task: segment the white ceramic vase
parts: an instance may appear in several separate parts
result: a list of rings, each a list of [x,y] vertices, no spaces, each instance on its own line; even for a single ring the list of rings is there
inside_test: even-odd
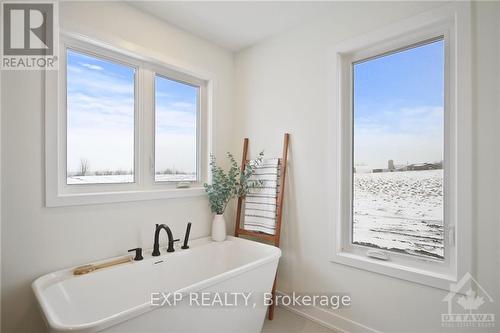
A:
[[[224,241],[226,238],[226,225],[224,217],[222,214],[216,214],[214,217],[212,224],[212,240],[218,242]]]

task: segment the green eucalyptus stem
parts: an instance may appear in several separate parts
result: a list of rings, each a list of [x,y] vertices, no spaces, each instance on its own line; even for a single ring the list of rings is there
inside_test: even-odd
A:
[[[209,202],[212,212],[216,214],[223,214],[225,211],[230,200],[236,197],[245,197],[250,188],[262,186],[262,180],[253,180],[251,179],[255,172],[256,167],[260,166],[264,155],[262,151],[256,159],[249,162],[243,171],[236,161],[231,153],[226,154],[230,164],[229,170],[227,172],[216,164],[216,158],[212,154],[210,163],[212,179],[212,183],[210,184],[205,183],[204,188],[208,195]]]

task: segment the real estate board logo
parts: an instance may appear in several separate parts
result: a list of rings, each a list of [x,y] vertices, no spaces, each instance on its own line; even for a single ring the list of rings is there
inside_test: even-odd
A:
[[[2,2],[2,58],[1,65],[2,69],[56,69],[57,57],[57,24],[56,20],[57,16],[57,3],[17,3]]]
[[[450,284],[450,292],[444,297],[443,302],[448,302],[448,313],[441,315],[441,322],[443,327],[466,328],[488,328],[495,327],[495,314],[486,312],[479,309],[489,303],[494,303],[493,299],[481,285],[474,279],[470,273],[466,273],[456,284]]]

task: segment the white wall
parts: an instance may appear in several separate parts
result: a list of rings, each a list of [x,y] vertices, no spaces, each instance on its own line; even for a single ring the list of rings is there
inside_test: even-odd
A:
[[[326,169],[328,93],[327,88],[327,48],[335,43],[372,30],[436,5],[432,3],[339,3],[339,10],[325,14],[324,18],[297,28],[236,54],[236,100],[240,137],[249,136],[253,153],[265,147],[269,154],[279,155],[282,132],[291,132],[290,164],[282,236],[283,257],[280,263],[278,289],[287,292],[350,292],[353,307],[336,312],[351,320],[385,332],[433,332],[442,330],[439,316],[448,309],[442,299],[446,293],[441,290],[329,262],[329,244],[327,206],[334,203],[326,202],[325,174],[336,171]],[[500,4],[476,3],[473,9],[475,48],[474,52],[475,94],[475,194],[476,198],[474,248],[475,275],[483,286],[499,301],[499,254],[498,250],[499,222],[498,205],[500,201],[498,176],[499,108],[499,48]],[[498,306],[485,305],[481,308],[485,313],[496,311],[498,321]]]
[[[447,309],[442,301],[444,291],[328,262],[327,204],[324,185],[326,147],[327,94],[326,51],[331,44],[366,32],[432,7],[434,3],[340,3],[337,11],[329,12],[313,23],[301,26],[239,53],[236,57],[236,73],[233,72],[233,56],[224,50],[169,26],[124,4],[91,2],[86,4],[64,3],[61,7],[61,22],[64,27],[101,38],[117,37],[184,63],[216,74],[218,83],[215,99],[215,152],[219,157],[227,150],[239,152],[242,138],[248,135],[252,153],[264,148],[268,156],[281,154],[282,132],[289,131],[292,135],[283,232],[283,251],[278,288],[283,291],[332,292],[349,292],[353,300],[352,308],[338,312],[350,319],[386,332],[427,332],[440,330],[440,314]],[[30,288],[31,281],[42,274],[73,265],[120,254],[135,246],[151,247],[154,223],[168,223],[176,234],[182,234],[187,220],[194,222],[192,238],[208,235],[210,214],[205,198],[181,199],[44,209],[44,136],[43,83],[41,71],[2,72],[1,93],[2,120],[1,125],[1,175],[2,332],[41,333],[43,325]],[[474,6],[475,68],[475,169],[476,225],[474,239],[475,274],[483,286],[500,302],[499,268],[499,181],[498,177],[500,130],[499,107],[500,45],[497,37],[500,33],[500,4],[481,3]],[[234,221],[230,213],[227,221]]]
[[[474,84],[476,141],[475,164],[476,228],[474,236],[476,248],[475,259],[476,274],[481,284],[489,290],[495,292],[497,329],[498,331],[500,316],[500,210],[500,176],[499,172],[500,158],[500,149],[497,143],[500,142],[500,40],[500,2],[493,3],[479,2],[473,7],[475,22],[473,29],[475,39]]]
[[[2,114],[2,171],[2,231],[2,333],[35,333],[45,331],[30,286],[35,278],[52,271],[102,258],[124,254],[128,249],[139,246],[147,248],[152,247],[154,223],[166,223],[173,229],[174,235],[181,236],[188,221],[193,221],[192,238],[209,235],[210,215],[207,200],[203,197],[48,209],[44,207],[44,95],[42,73],[35,71],[7,71],[2,74],[1,96]],[[130,48],[136,45],[150,49],[176,61],[215,74],[217,81],[214,122],[216,154],[220,156],[227,150],[231,150],[233,114],[233,55],[226,51],[207,42],[172,27],[125,4],[88,2],[84,3],[63,3],[60,8],[60,18],[63,28],[83,33],[100,39],[119,38],[130,42]]]

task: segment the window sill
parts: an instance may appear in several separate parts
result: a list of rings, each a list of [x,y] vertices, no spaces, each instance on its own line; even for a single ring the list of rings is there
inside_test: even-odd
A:
[[[188,188],[175,188],[156,190],[128,191],[102,192],[91,193],[65,194],[58,193],[54,195],[47,194],[46,201],[46,207],[56,207],[82,205],[87,205],[124,202],[150,200],[167,199],[203,196],[205,193],[204,187],[198,185],[197,186]]]
[[[347,252],[337,252],[330,260],[331,262],[345,265],[372,272],[385,275],[392,277],[417,283],[445,290],[450,290],[450,284],[457,282],[457,276],[443,272],[437,272],[421,268],[411,267],[391,261],[384,261],[363,256]]]

